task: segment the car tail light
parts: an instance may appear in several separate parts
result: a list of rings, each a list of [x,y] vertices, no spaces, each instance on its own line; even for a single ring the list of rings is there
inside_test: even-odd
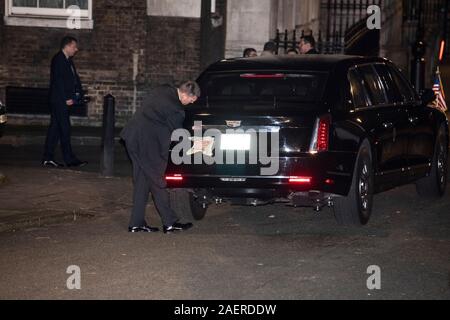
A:
[[[329,147],[329,140],[331,121],[331,117],[327,115],[319,118],[317,120],[314,128],[313,135],[310,148],[310,153],[316,153],[326,151],[328,151]]]
[[[294,184],[311,184],[312,178],[310,177],[302,177],[294,176],[289,178],[289,183]]]
[[[171,176],[166,176],[166,180],[169,181],[183,181],[183,177],[180,175],[169,175]]]

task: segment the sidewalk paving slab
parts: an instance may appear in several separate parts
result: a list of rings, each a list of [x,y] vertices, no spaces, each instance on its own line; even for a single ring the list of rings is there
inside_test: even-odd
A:
[[[32,168],[22,168],[2,166],[0,170],[7,178],[7,182],[0,185],[0,232],[11,231],[32,227],[39,227],[44,225],[77,220],[77,219],[92,218],[110,214],[119,211],[127,211],[131,208],[132,182],[130,178],[104,178],[95,173],[84,172],[60,169]]]

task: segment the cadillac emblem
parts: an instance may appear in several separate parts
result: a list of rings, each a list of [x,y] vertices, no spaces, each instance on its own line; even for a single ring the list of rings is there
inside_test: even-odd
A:
[[[226,121],[227,126],[231,128],[237,128],[241,126],[241,121]]]

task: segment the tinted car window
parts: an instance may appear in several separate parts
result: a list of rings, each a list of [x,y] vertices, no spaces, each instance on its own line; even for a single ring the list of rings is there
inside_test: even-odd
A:
[[[253,102],[251,101],[282,102],[309,103],[322,101],[327,80],[328,73],[281,73],[273,72],[255,73],[213,73],[202,76],[198,81],[202,91],[202,100],[206,99],[210,102],[215,101],[226,101],[235,100]],[[212,104],[212,106],[218,106],[221,104]]]
[[[385,96],[383,87],[381,85],[380,79],[374,68],[370,65],[364,65],[366,66],[361,66],[357,68],[359,74],[362,79],[365,88],[370,100],[371,105],[375,105],[384,104],[387,102]]]
[[[416,96],[414,90],[400,72],[400,71],[395,68],[391,67],[389,67],[392,77],[398,88],[402,97],[403,101],[407,103],[409,102],[413,102],[416,100]]]
[[[389,104],[390,103],[401,103],[403,102],[403,98],[400,93],[393,79],[392,75],[386,65],[382,64],[377,64],[376,63],[375,68],[383,83],[387,96]]]
[[[367,103],[366,101],[363,83],[358,73],[355,69],[350,69],[348,75],[348,79],[350,83],[350,85],[351,93],[355,109],[356,108],[360,108],[367,107]]]

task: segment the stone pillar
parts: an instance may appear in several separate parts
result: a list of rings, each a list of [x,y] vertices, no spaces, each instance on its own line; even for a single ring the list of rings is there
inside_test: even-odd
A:
[[[171,1],[151,0],[147,0],[147,7],[148,15],[153,16],[178,17],[200,18],[201,10],[201,1],[197,0],[182,0],[170,2]]]
[[[201,29],[201,35],[200,66],[202,70],[213,63],[224,58],[225,54],[226,21],[226,16],[227,0],[202,0]]]
[[[278,28],[282,33],[286,29],[290,31],[297,29],[299,37],[299,31],[309,29],[313,31],[314,35],[318,35],[319,23],[320,1],[316,0],[248,0],[244,1],[234,0],[228,0],[228,6],[227,13],[228,17],[227,24],[226,53],[226,57],[232,57],[241,56],[244,49],[248,47],[254,47],[258,52],[262,51],[264,43],[271,39],[275,39],[276,31]]]
[[[403,7],[401,1],[389,0],[384,3],[382,10],[382,26],[380,34],[380,56],[390,59],[406,71],[409,67],[408,55],[409,49],[409,45],[406,40],[402,38],[402,32],[398,31],[403,29]]]
[[[320,20],[320,1],[316,0],[297,0],[296,9],[296,20],[295,27],[300,35],[302,30],[311,30],[316,37],[318,35]]]
[[[243,50],[248,47],[254,47],[259,53],[263,50],[264,43],[270,39],[275,37],[274,31],[270,29],[273,27],[272,10],[273,0],[228,0],[227,15],[226,50],[225,56],[228,58],[237,57],[242,57]]]
[[[291,30],[295,29],[296,24],[299,12],[301,12],[301,6],[304,1],[294,0],[278,0],[278,15],[277,28],[281,31],[287,30]]]

